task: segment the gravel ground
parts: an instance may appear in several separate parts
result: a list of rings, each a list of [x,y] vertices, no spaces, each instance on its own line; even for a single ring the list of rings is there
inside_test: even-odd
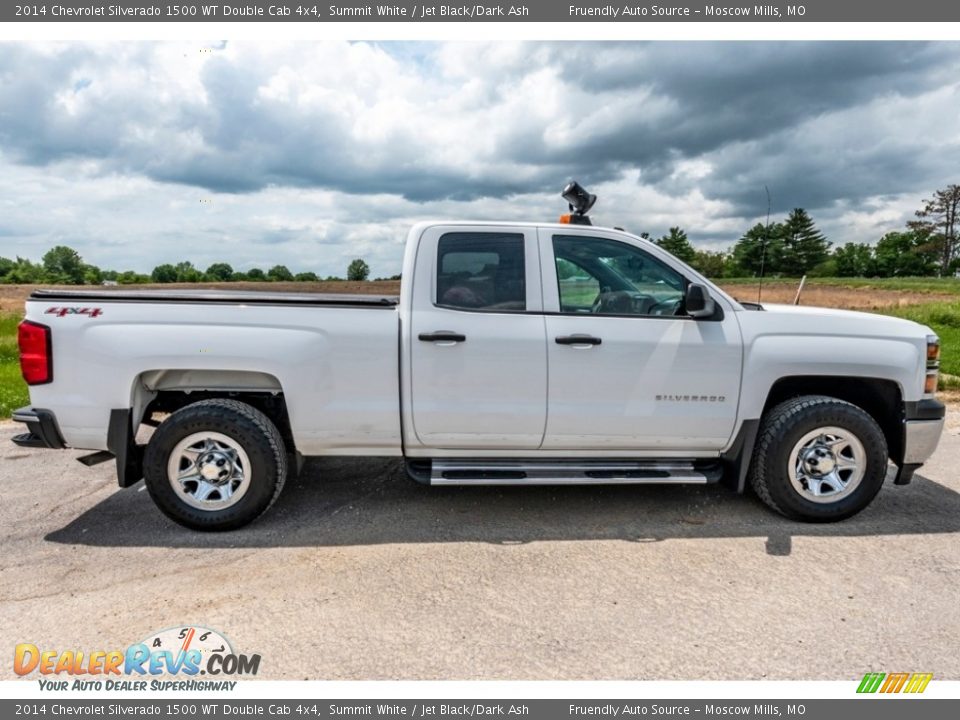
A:
[[[0,649],[27,641],[56,650],[123,648],[161,628],[196,623],[221,630],[240,652],[263,654],[260,677],[275,679],[760,679],[857,679],[870,670],[930,671],[942,679],[960,679],[960,605],[956,585],[960,570],[960,412],[953,409],[938,453],[907,488],[887,485],[871,508],[852,520],[824,527],[792,523],[771,513],[750,496],[740,497],[721,487],[429,488],[412,483],[395,460],[329,459],[309,461],[301,478],[291,480],[276,506],[256,524],[238,532],[214,535],[190,533],[161,517],[141,485],[118,490],[111,463],[88,469],[75,462],[77,451],[26,451],[8,443],[18,425],[0,423]],[[0,678],[13,678],[12,665],[0,664]]]

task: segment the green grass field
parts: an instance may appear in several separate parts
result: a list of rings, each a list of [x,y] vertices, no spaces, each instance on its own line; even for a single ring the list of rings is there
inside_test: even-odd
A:
[[[956,302],[943,302],[929,303],[888,310],[889,314],[908,319],[927,325],[935,331],[941,340],[941,371],[952,376],[960,376],[960,301]]]
[[[29,400],[27,389],[20,372],[16,335],[19,316],[8,314],[0,316],[0,418],[9,418],[13,410],[28,404]]]

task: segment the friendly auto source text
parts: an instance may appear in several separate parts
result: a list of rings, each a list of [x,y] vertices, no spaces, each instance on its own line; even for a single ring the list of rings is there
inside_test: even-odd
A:
[[[698,7],[686,6],[659,5],[643,6],[626,4],[624,5],[609,5],[596,7],[569,5],[568,13],[570,17],[597,17],[615,19],[619,17],[725,17],[730,16],[779,18],[785,15],[801,17],[807,13],[804,5],[788,5],[785,10],[773,5],[758,5],[734,7],[707,5]]]

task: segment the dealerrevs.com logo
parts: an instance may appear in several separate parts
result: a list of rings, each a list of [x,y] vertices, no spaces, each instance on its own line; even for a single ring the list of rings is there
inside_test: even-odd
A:
[[[123,649],[61,650],[42,648],[32,643],[17,643],[14,653],[14,672],[23,678],[36,673],[42,690],[232,690],[237,682],[226,678],[255,676],[259,671],[261,655],[237,653],[222,634],[212,629],[198,626],[179,626],[153,633],[146,638]]]

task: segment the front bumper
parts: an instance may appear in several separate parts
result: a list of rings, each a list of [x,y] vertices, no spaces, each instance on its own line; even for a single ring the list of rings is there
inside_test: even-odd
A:
[[[11,441],[20,447],[62,449],[65,445],[53,412],[42,408],[26,407],[13,411],[12,420],[26,424],[28,432],[14,436]]]
[[[904,464],[918,464],[923,463],[931,457],[936,449],[944,427],[944,417],[936,420],[922,420],[904,421]]]
[[[930,458],[937,448],[945,423],[945,405],[934,398],[915,402],[905,403],[904,411],[902,460],[899,464],[900,468],[895,481],[898,484],[908,484],[915,470]]]

